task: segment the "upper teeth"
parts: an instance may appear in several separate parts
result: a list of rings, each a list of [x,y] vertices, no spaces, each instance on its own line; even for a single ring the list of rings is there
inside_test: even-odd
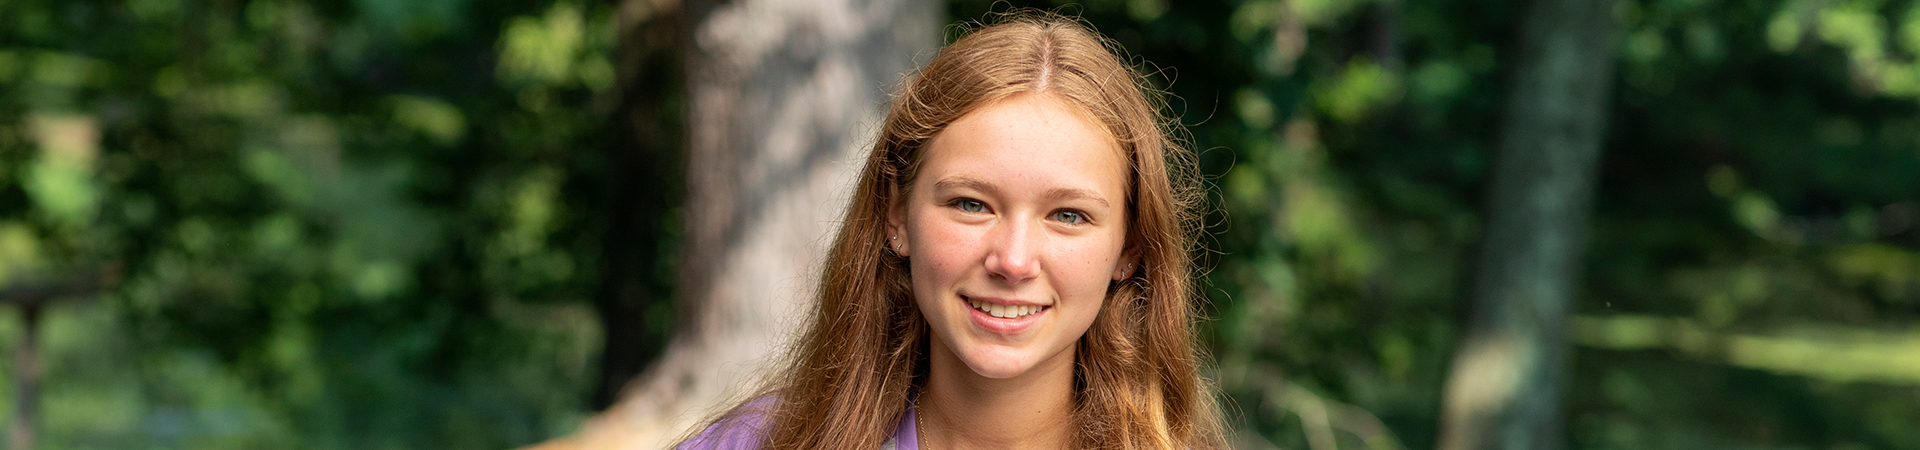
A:
[[[972,307],[995,317],[1004,318],[1014,318],[1021,317],[1038,312],[1045,308],[1044,306],[1030,305],[1002,305],[983,302],[978,300],[968,299],[968,301]]]

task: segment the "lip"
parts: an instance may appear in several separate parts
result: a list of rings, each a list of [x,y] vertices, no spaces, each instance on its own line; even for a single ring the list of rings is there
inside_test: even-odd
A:
[[[987,331],[998,334],[1018,334],[1035,326],[1042,317],[1051,313],[1053,305],[1044,305],[1036,303],[1017,300],[983,297],[971,297],[964,295],[960,295],[961,306],[971,313],[972,322],[978,327]],[[1014,306],[1047,306],[1043,310],[1018,318],[1005,318],[995,317],[972,307],[968,300],[977,300],[994,304]]]

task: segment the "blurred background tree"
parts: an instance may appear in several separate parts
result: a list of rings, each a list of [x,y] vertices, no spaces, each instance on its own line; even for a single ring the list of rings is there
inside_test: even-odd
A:
[[[792,2],[775,0],[689,1],[675,10],[681,33],[687,103],[684,220],[684,230],[672,305],[676,312],[672,337],[656,360],[636,377],[603,379],[604,386],[630,382],[618,402],[574,438],[553,447],[602,448],[664,448],[708,416],[717,405],[729,405],[754,392],[755,375],[785,347],[784,340],[797,334],[834,229],[845,216],[847,192],[856,180],[877,123],[885,114],[889,87],[913,67],[915,54],[936,45],[940,3],[931,0],[829,1]],[[657,90],[657,85],[627,85],[623,91]]]
[[[672,301],[688,215],[682,178],[687,105],[678,1],[0,0],[0,288],[116,265],[120,281],[93,301],[58,304],[43,312],[40,448],[501,448],[570,435],[665,346],[678,314]],[[1561,442],[1568,448],[1920,448],[1920,110],[1920,2],[1893,0],[1616,0],[1604,144],[1588,226],[1591,237],[1569,308]],[[1215,189],[1207,338],[1242,448],[1435,448],[1444,386],[1467,323],[1469,286],[1484,233],[1495,148],[1517,66],[1525,1],[1294,0],[1014,2],[948,0],[945,17],[970,21],[1013,6],[1063,7],[1115,39],[1170,92]],[[0,350],[10,362],[23,334],[15,309],[0,313]]]
[[[1562,394],[1567,357],[1566,326],[1587,243],[1587,225],[1605,126],[1607,98],[1613,77],[1614,0],[1534,1],[1523,8],[1506,88],[1504,107],[1481,210],[1484,221],[1465,301],[1468,308],[1444,391],[1439,448],[1451,450],[1478,449],[1553,450],[1563,448]]]

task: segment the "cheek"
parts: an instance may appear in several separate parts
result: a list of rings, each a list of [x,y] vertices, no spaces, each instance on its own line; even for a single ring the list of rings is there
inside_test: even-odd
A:
[[[1056,282],[1063,296],[1078,298],[1086,296],[1103,297],[1110,286],[1115,265],[1121,256],[1118,241],[1106,239],[1086,239],[1069,241],[1058,247],[1054,253],[1054,270]]]
[[[978,255],[979,238],[966,227],[937,220],[914,220],[907,225],[912,245],[910,257],[911,277],[916,290],[933,289],[951,285],[964,275]],[[932,292],[916,292],[924,295]]]
[[[1054,287],[1063,302],[1089,306],[1072,308],[1069,320],[1077,330],[1084,332],[1103,307],[1111,286],[1112,267],[1119,257],[1119,251],[1116,246],[1102,240],[1088,240],[1079,243],[1060,246],[1055,253]]]

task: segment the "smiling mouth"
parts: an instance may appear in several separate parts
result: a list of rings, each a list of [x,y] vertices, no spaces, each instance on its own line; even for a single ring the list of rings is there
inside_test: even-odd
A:
[[[971,307],[988,315],[999,318],[1013,319],[1022,318],[1042,311],[1049,308],[1049,306],[1035,305],[1001,305],[982,301],[970,298],[965,298]]]

